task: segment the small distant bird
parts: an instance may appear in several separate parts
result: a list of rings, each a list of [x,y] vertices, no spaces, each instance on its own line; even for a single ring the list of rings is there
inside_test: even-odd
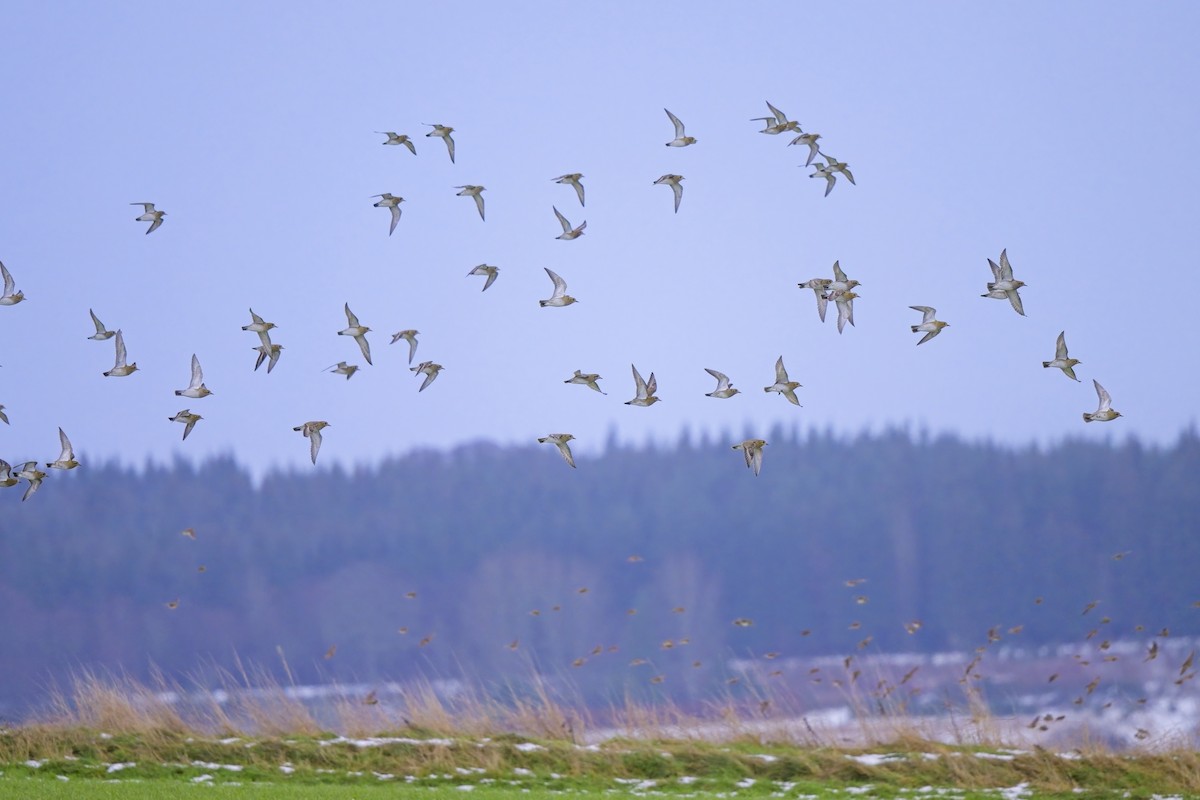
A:
[[[176,599],[166,602],[165,605],[169,610],[175,610],[179,607],[180,601],[177,597]]]
[[[357,342],[364,357],[370,366],[372,362],[369,345],[365,336],[371,329],[360,324],[356,315],[350,310],[347,302],[344,307],[344,311],[348,321],[348,327],[338,332],[338,335],[350,336]]]
[[[272,322],[266,322],[250,308],[249,312],[252,318],[252,323],[241,327],[242,331],[255,332],[259,336],[261,344],[267,346],[271,346],[271,340],[269,335],[269,331],[277,326]]]
[[[190,539],[195,540],[196,538],[196,533],[194,528],[189,528],[182,531],[180,534]]]
[[[474,198],[481,220],[485,220],[484,211],[484,200],[481,193],[486,190],[484,186],[474,185],[455,186],[454,188],[461,189],[456,196],[469,196]]]
[[[175,390],[175,395],[196,399],[205,397],[213,393],[203,384],[203,374],[200,363],[196,354],[193,354],[191,362],[191,376],[189,384],[187,388],[183,390]]]
[[[765,101],[773,116],[754,118],[750,121],[762,121],[765,125],[764,129],[758,132],[765,134],[772,135],[777,135],[786,131],[800,130],[800,124],[795,121],[789,121],[785,114],[774,106],[769,101]]]
[[[567,284],[560,276],[548,268],[544,268],[554,285],[552,296],[548,299],[539,301],[540,307],[563,307],[577,302],[576,298],[566,294]]]
[[[20,479],[24,479],[28,482],[28,486],[22,497],[22,503],[35,493],[40,486],[42,481],[48,475],[37,468],[37,462],[33,461],[29,461],[18,467],[14,475]]]
[[[446,144],[451,162],[454,163],[455,159],[455,143],[451,136],[454,131],[454,128],[440,124],[421,123],[434,129],[426,134],[426,138],[437,136],[443,138]]]
[[[802,388],[802,385],[797,382],[790,380],[784,364],[782,356],[780,356],[777,361],[775,367],[775,383],[764,388],[764,392],[775,392],[780,394],[786,398],[792,405],[801,406],[795,393],[795,388]]]
[[[12,468],[10,464],[0,458],[0,488],[8,488],[13,486],[20,482],[18,478],[12,476]]]
[[[15,281],[7,268],[0,261],[0,275],[3,279],[3,292],[0,296],[0,305],[7,306],[16,304],[25,299],[22,291],[15,291]]]
[[[749,439],[737,444],[733,445],[732,449],[741,449],[744,455],[746,466],[753,469],[755,476],[759,475],[761,469],[763,457],[763,449],[767,444],[766,440],[758,439]]]
[[[573,186],[580,201],[582,207],[585,205],[585,191],[580,179],[585,176],[581,173],[568,173],[560,176],[552,180],[556,183]]]
[[[114,368],[101,374],[106,377],[117,377],[128,376],[138,369],[136,362],[129,364],[126,363],[127,355],[122,331],[118,329],[115,336],[115,361]]]
[[[925,336],[918,342],[918,346],[928,341],[939,334],[943,328],[949,324],[935,319],[936,310],[934,308],[925,306],[909,306],[912,309],[923,313],[923,319],[921,324],[911,326],[912,333],[921,332],[925,332]]]
[[[809,154],[804,166],[810,166],[812,161],[819,153],[819,146],[816,141],[821,138],[821,134],[809,133],[802,133],[789,142],[789,146],[796,145],[807,145],[810,150]]]
[[[415,354],[418,343],[416,337],[420,332],[413,329],[407,329],[396,332],[392,337],[390,344],[394,344],[402,339],[409,343],[409,353],[408,362],[410,365]]]
[[[363,698],[362,703],[365,705],[378,705],[379,701],[375,690],[372,690]]]
[[[836,182],[836,173],[827,165],[822,165],[818,164],[815,172],[809,175],[810,178],[823,178],[828,182],[824,193],[826,197],[832,190]]]
[[[470,276],[486,276],[486,280],[483,287],[482,291],[486,291],[495,281],[498,275],[499,267],[482,264],[473,268],[467,275]]]
[[[838,318],[837,325],[839,334],[843,332],[846,322],[854,326],[853,309],[853,300],[859,296],[853,291],[843,291],[833,296],[838,312]]]
[[[387,140],[380,144],[387,145],[403,145],[407,147],[412,154],[416,155],[416,150],[414,144],[408,135],[400,134],[390,131],[376,131],[376,133],[387,136]]]
[[[333,645],[325,652],[324,657],[325,660],[329,660],[333,658],[336,654],[337,648],[337,644]]]
[[[1082,362],[1068,356],[1068,350],[1065,341],[1065,330],[1058,335],[1056,346],[1056,354],[1054,360],[1046,362],[1042,362],[1044,368],[1055,367],[1061,369],[1064,374],[1069,378],[1078,382],[1079,380],[1075,375],[1073,367]]]
[[[325,371],[331,371],[335,374],[340,375],[344,375],[348,381],[355,372],[361,369],[356,365],[349,365],[346,361],[341,361],[334,365],[327,367]]]
[[[597,381],[601,379],[600,375],[592,373],[583,373],[577,369],[574,373],[572,377],[564,381],[563,383],[584,385],[602,394],[607,394],[598,387]]]
[[[143,205],[144,213],[135,219],[135,221],[150,222],[150,226],[144,233],[148,235],[161,226],[166,212],[162,211],[156,211],[154,203],[142,202],[130,203],[130,205]]]
[[[994,277],[994,281],[987,284],[988,293],[980,296],[987,298],[994,299],[1007,298],[1016,312],[1024,317],[1023,305],[1018,290],[1026,285],[1023,281],[1014,280],[1012,267],[1007,256],[1005,248],[1000,255],[1000,261],[998,265],[989,258],[988,261]]]
[[[681,203],[683,189],[680,182],[685,179],[683,176],[674,174],[666,174],[653,181],[652,185],[667,185],[672,188],[674,195],[674,210],[676,214]]]
[[[657,389],[656,375],[652,372],[648,381],[644,380],[638,371],[635,365],[631,365],[633,377],[635,381],[635,387],[636,393],[635,398],[630,401],[625,401],[627,405],[647,407],[652,405],[661,399],[655,396]]]
[[[93,310],[88,310],[96,330],[95,334],[86,338],[93,340],[102,341],[111,338],[115,335],[115,331],[107,330],[103,324],[95,314]]]
[[[826,159],[826,168],[833,172],[841,173],[853,185],[855,185],[854,177],[850,171],[846,162],[841,162],[825,153],[820,153]]]
[[[825,322],[828,299],[827,291],[833,280],[824,278],[814,278],[802,283],[797,284],[801,288],[808,288],[813,290],[816,296],[817,306],[818,313],[821,321]]]
[[[280,357],[283,346],[279,344],[272,343],[260,345],[252,349],[259,353],[254,367],[255,371],[269,358],[267,372],[269,374],[277,363]]]
[[[729,378],[724,374],[713,369],[705,368],[705,371],[718,381],[717,385],[713,392],[706,393],[706,396],[721,399],[726,399],[731,397],[740,391],[732,386]]]
[[[746,627],[753,626],[753,620],[748,618],[738,618],[733,620],[732,624],[736,626],[742,627]]]
[[[190,412],[190,409],[184,409],[173,416],[168,418],[170,422],[176,422],[185,424],[182,440],[186,440],[198,420],[202,419],[203,416]]]
[[[676,137],[665,145],[669,147],[684,147],[696,143],[697,138],[685,135],[685,130],[684,125],[681,120],[668,110],[664,108],[664,110],[673,124]]]
[[[563,230],[562,234],[554,238],[567,241],[575,239],[584,234],[587,224],[586,220],[577,227],[572,227],[571,223],[556,208],[551,206]]]
[[[409,369],[418,375],[423,374],[426,376],[418,391],[422,391],[426,388],[433,382],[444,367],[431,361],[421,362],[418,366]]]
[[[380,198],[379,202],[373,203],[373,207],[388,208],[391,214],[391,220],[389,230],[389,236],[393,233],[397,224],[400,219],[402,211],[399,204],[403,202],[405,198],[386,193],[371,196]]]
[[[555,444],[563,458],[572,468],[576,467],[568,442],[575,438],[572,434],[566,433],[553,433],[538,439],[538,443],[550,443]]]
[[[303,436],[310,439],[310,453],[312,462],[315,466],[318,452],[321,446],[322,438],[321,430],[330,425],[325,421],[310,421],[304,423],[300,426],[294,427],[293,431],[302,432]]]
[[[58,428],[61,448],[60,454],[55,461],[45,464],[49,468],[68,470],[79,466],[79,462],[75,459],[71,442],[61,427]]]
[[[1099,404],[1097,410],[1092,413],[1083,413],[1083,420],[1086,422],[1099,421],[1110,421],[1122,416],[1121,413],[1116,411],[1111,408],[1111,398],[1108,392],[1094,378],[1093,383],[1099,399]]]

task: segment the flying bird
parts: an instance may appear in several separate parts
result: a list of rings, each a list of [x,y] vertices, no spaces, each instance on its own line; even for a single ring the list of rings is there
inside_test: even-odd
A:
[[[271,343],[260,345],[252,349],[259,353],[254,367],[255,371],[266,361],[268,361],[267,373],[269,374],[277,363],[280,357],[283,346],[279,344]]]
[[[796,145],[807,145],[810,150],[809,154],[804,166],[806,167],[810,166],[813,159],[820,154],[819,147],[816,141],[821,138],[821,134],[809,133],[802,133],[789,142],[789,146]]]
[[[22,497],[22,503],[35,493],[40,486],[42,481],[48,475],[37,468],[37,462],[33,461],[29,461],[18,467],[14,474],[16,478],[25,479],[28,483],[27,488]]]
[[[189,384],[187,388],[183,390],[175,390],[175,395],[196,399],[205,397],[213,393],[203,384],[203,373],[197,356],[193,354],[191,362],[191,375]]]
[[[336,364],[326,368],[324,371],[331,371],[335,374],[340,375],[344,375],[348,381],[360,368],[356,365],[351,365],[344,361],[341,361]]]
[[[775,382],[771,385],[764,388],[764,392],[775,392],[780,394],[786,398],[792,405],[801,406],[795,393],[795,388],[802,388],[802,385],[797,382],[790,380],[783,361],[783,357],[779,356],[775,366]]]
[[[115,335],[115,363],[112,369],[103,373],[104,377],[117,377],[128,376],[138,369],[136,362],[129,364],[126,363],[127,355],[122,331],[118,329]]]
[[[809,175],[810,178],[823,178],[828,182],[824,193],[826,197],[832,190],[836,182],[836,175],[829,165],[822,165],[818,164],[815,172]]]
[[[455,159],[455,143],[451,136],[455,128],[439,124],[421,123],[434,129],[426,134],[426,138],[437,136],[443,138],[446,144],[451,162],[454,163]]]
[[[322,440],[321,430],[330,425],[325,421],[310,421],[304,423],[300,426],[294,427],[294,431],[302,432],[303,436],[310,439],[310,453],[312,462],[315,466],[318,452],[320,448]]]
[[[674,195],[674,208],[676,214],[681,203],[683,189],[680,182],[685,179],[683,176],[674,174],[666,174],[653,181],[652,185],[666,185],[672,188]]]
[[[729,378],[723,373],[705,367],[705,371],[717,380],[717,385],[713,392],[706,393],[706,396],[721,399],[726,399],[731,397],[740,391],[732,386]]]
[[[656,378],[653,371],[650,375],[649,381],[644,380],[634,365],[631,365],[633,377],[635,381],[635,398],[624,403],[628,405],[647,407],[652,405],[660,400],[655,394],[657,390]]]
[[[1068,351],[1065,339],[1065,330],[1058,335],[1056,343],[1056,354],[1054,360],[1046,362],[1042,362],[1044,368],[1055,367],[1061,369],[1064,374],[1069,378],[1078,382],[1079,380],[1075,375],[1073,367],[1082,362],[1068,356]]]
[[[911,309],[916,310],[923,313],[923,319],[921,324],[911,326],[912,333],[925,332],[925,336],[918,342],[918,346],[928,341],[939,334],[943,328],[949,324],[935,319],[936,309],[926,306],[910,306]]]
[[[416,149],[414,144],[408,135],[401,134],[391,131],[376,131],[376,133],[387,136],[387,140],[381,143],[383,145],[403,145],[407,147],[413,155],[416,155]]]
[[[10,464],[2,459],[0,459],[0,488],[8,488],[13,486],[20,482],[18,478],[12,476],[12,468]]]
[[[552,208],[563,230],[562,234],[554,238],[568,241],[575,239],[582,235],[587,225],[586,220],[577,227],[573,228],[571,224],[553,205]]]
[[[150,226],[144,233],[148,235],[161,226],[166,212],[155,210],[155,203],[141,202],[130,203],[130,205],[143,205],[144,213],[135,219],[135,221],[150,222]]]
[[[473,268],[467,275],[470,276],[487,276],[482,291],[486,291],[495,281],[498,275],[499,267],[482,264]]]
[[[390,344],[394,344],[402,339],[409,343],[409,353],[408,362],[410,365],[415,354],[418,343],[416,337],[420,332],[413,329],[406,329],[393,334]]]
[[[1085,422],[1100,421],[1111,421],[1123,415],[1111,408],[1111,398],[1108,392],[1094,378],[1093,383],[1098,396],[1099,404],[1097,410],[1092,413],[1083,413],[1083,419]]]
[[[69,470],[79,466],[79,462],[75,459],[71,442],[61,427],[58,427],[61,449],[60,454],[55,461],[46,464],[47,468]]]
[[[820,319],[823,323],[825,320],[828,301],[828,289],[833,280],[824,278],[814,278],[802,283],[797,284],[801,288],[808,288],[813,290],[816,296],[817,308]]]
[[[202,416],[191,412],[189,408],[178,412],[173,416],[168,418],[169,421],[181,423],[185,425],[182,440],[186,440],[198,420],[202,419]]]
[[[799,131],[800,127],[799,123],[795,121],[790,121],[782,111],[774,107],[769,101],[765,101],[773,116],[754,118],[750,121],[761,121],[765,123],[765,128],[760,133],[771,135],[777,135],[786,131]]]
[[[553,433],[538,439],[538,443],[552,443],[556,446],[566,463],[574,469],[576,466],[568,442],[575,438],[572,434],[566,433]]]
[[[274,323],[265,321],[250,308],[249,312],[252,318],[252,323],[241,327],[242,331],[254,332],[258,334],[261,344],[268,347],[272,344],[269,334],[270,330],[278,326]]]
[[[369,345],[365,336],[371,329],[360,324],[356,315],[350,310],[347,302],[344,309],[348,322],[348,327],[338,332],[338,335],[343,335],[352,337],[357,342],[364,357],[370,366],[372,362]]]
[[[1016,312],[1024,317],[1023,305],[1018,290],[1026,284],[1022,281],[1014,280],[1012,268],[1007,256],[1005,248],[1000,255],[1000,263],[997,264],[988,258],[989,265],[993,273],[994,281],[987,284],[988,293],[980,296],[992,299],[1002,299],[1007,298]]]
[[[685,135],[685,130],[684,125],[681,120],[668,110],[664,108],[664,110],[674,126],[675,138],[665,145],[669,147],[684,147],[696,143],[696,138]]]
[[[426,388],[433,382],[444,367],[431,361],[421,362],[418,366],[409,369],[418,375],[423,374],[426,376],[418,391],[422,391]]]
[[[551,180],[557,183],[572,186],[575,190],[582,207],[585,205],[585,191],[580,179],[584,177],[582,173],[567,173]]]
[[[741,449],[743,452],[747,468],[752,468],[756,477],[760,473],[763,457],[763,449],[767,444],[766,440],[758,439],[750,439],[732,446],[732,449]]]
[[[7,306],[16,304],[25,299],[22,291],[15,291],[15,281],[7,268],[0,261],[0,275],[3,279],[3,292],[0,296],[0,305]]]
[[[853,302],[858,296],[854,291],[842,291],[834,295],[830,295],[834,300],[838,310],[838,315],[837,326],[840,335],[848,321],[850,325],[854,326],[853,311]]]
[[[599,388],[597,381],[601,379],[600,375],[592,373],[583,374],[580,370],[576,369],[572,377],[564,381],[563,383],[584,385],[602,394],[607,394]]]
[[[578,301],[575,298],[566,294],[567,284],[560,276],[548,268],[544,268],[554,285],[552,296],[548,299],[539,301],[540,307],[565,307]]]
[[[402,213],[399,204],[403,202],[405,198],[386,193],[371,196],[380,198],[379,202],[373,203],[373,207],[388,208],[391,214],[391,220],[389,230],[389,236],[393,233]]]
[[[474,185],[466,185],[453,187],[461,190],[455,196],[468,196],[473,197],[482,221],[485,219],[484,210],[484,200],[481,193],[486,190],[484,186]]]
[[[109,339],[115,335],[115,331],[107,330],[103,324],[95,314],[93,309],[88,310],[96,330],[95,334],[86,338],[92,340],[101,341]]]
[[[848,168],[848,163],[841,162],[831,156],[822,152],[821,155],[826,159],[826,168],[833,172],[841,173],[853,185],[855,185],[854,177]]]

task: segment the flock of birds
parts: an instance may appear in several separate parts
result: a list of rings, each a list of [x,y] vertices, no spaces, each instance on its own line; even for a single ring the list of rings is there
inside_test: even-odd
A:
[[[765,124],[759,132],[767,135],[796,134],[789,144],[809,147],[805,168],[821,158],[810,178],[825,179],[825,197],[833,190],[839,175],[856,184],[848,164],[825,153],[819,144],[820,134],[801,131],[800,125],[767,101],[770,115],[751,119]],[[849,278],[836,261],[832,278],[814,278],[797,285],[814,291],[819,319],[824,322],[829,301],[834,303],[838,311],[837,326],[840,335],[847,324],[854,325],[854,302],[860,282]],[[998,263],[989,259],[993,280],[987,283],[984,298],[1008,300],[1018,314],[1025,316],[1019,291],[1026,283],[1015,279],[1006,251],[1001,252]],[[254,371],[266,363],[268,374],[277,366],[283,346],[272,341],[270,332],[275,326],[250,309],[251,323],[241,328],[259,337]],[[87,338],[98,341],[115,340],[115,361],[104,377],[127,377],[139,369],[136,362],[129,363],[122,329],[109,330],[89,308],[95,333]],[[0,487],[11,487],[24,479],[28,484],[22,499],[29,499],[47,475],[33,459],[14,467],[0,459]],[[635,395],[626,405],[648,407],[659,401],[656,376],[652,371],[646,380],[632,364]],[[354,339],[368,365],[373,365],[367,334],[373,329],[362,324],[346,302],[347,327],[337,333]],[[936,310],[926,305],[909,306],[923,315],[920,323],[911,326],[912,333],[923,333],[919,346],[939,335],[949,324],[936,318]],[[775,364],[775,381],[763,390],[780,394],[792,405],[800,406],[795,390],[802,385],[790,379],[781,355]],[[544,268],[553,285],[551,297],[538,301],[541,307],[562,308],[578,301],[567,293],[567,282],[550,268]],[[190,383],[174,395],[199,400],[209,395],[198,356],[192,354]],[[310,441],[310,457],[314,466],[322,443],[322,431],[331,424],[324,420],[310,420],[292,428]],[[1068,356],[1064,332],[1058,335],[1054,360],[1043,362],[1044,368],[1057,367],[1070,379],[1078,381],[1073,368],[1081,362]],[[1099,404],[1096,411],[1082,414],[1085,422],[1113,420],[1122,415],[1113,409],[1108,392],[1094,379]],[[750,438],[732,447],[743,451],[746,466],[760,474],[766,440]],[[374,206],[390,210],[389,236],[400,222],[403,197],[386,192],[375,196]],[[59,427],[61,451],[57,460],[45,464],[48,469],[68,470],[79,466],[66,433]],[[3,285],[0,306],[13,306],[25,299],[7,268],[0,262]],[[698,143],[695,136],[687,135],[684,123],[669,110],[664,109],[674,129],[674,136],[665,146],[680,149]],[[576,466],[569,442],[575,438],[571,433],[551,433],[537,441],[555,445],[569,467]],[[137,202],[144,212],[134,220],[148,223],[147,236],[162,227],[166,213],[149,202]],[[740,392],[722,371],[705,368],[718,383],[708,397],[727,400]],[[556,239],[570,241],[584,235],[587,221],[574,225],[555,206],[551,207],[563,231]],[[458,196],[473,198],[481,220],[486,220],[483,185],[464,184],[456,187]],[[409,370],[424,377],[418,392],[430,387],[444,366],[425,360]],[[426,123],[433,129],[424,135],[443,139],[452,164],[455,158],[454,127]],[[652,183],[672,187],[675,210],[677,214],[683,197],[682,174],[667,173]],[[582,208],[586,205],[582,173],[566,173],[551,180],[573,188]],[[203,417],[186,407],[168,419],[183,425],[184,441]],[[408,362],[411,366],[417,350],[419,330],[407,329],[392,334],[391,345],[403,340],[409,344]],[[404,146],[415,156],[417,148],[410,135],[381,130],[385,146]],[[600,393],[600,375],[577,370],[564,383],[583,385]],[[467,274],[484,278],[483,292],[496,283],[500,268],[482,263]],[[350,379],[360,367],[342,360],[326,370]],[[9,422],[0,403],[0,421]]]

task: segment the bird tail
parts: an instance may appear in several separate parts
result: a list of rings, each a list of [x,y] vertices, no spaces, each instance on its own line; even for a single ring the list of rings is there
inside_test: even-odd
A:
[[[1042,362],[1044,368],[1048,368],[1051,366],[1050,362]]]
[[[1093,421],[1088,413],[1084,412],[1082,416],[1083,416],[1084,423]]]
[[[914,325],[911,326],[911,331],[914,333],[918,332],[918,326]]]
[[[540,299],[539,303],[540,307],[546,307],[547,303],[546,301]]]

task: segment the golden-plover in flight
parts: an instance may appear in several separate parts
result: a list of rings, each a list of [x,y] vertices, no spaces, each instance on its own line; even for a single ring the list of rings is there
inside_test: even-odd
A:
[[[115,331],[107,330],[101,321],[95,314],[93,310],[89,309],[89,313],[96,329],[95,334],[86,338],[93,340],[100,341],[110,339],[115,335]]]
[[[597,381],[601,379],[600,375],[592,373],[583,373],[576,368],[572,377],[564,381],[563,383],[583,385],[602,394],[607,394],[599,388]]]
[[[348,381],[360,368],[356,365],[351,365],[344,361],[341,361],[336,364],[326,368],[325,371],[330,371],[338,375],[344,375]]]
[[[138,369],[136,362],[130,364],[126,364],[127,356],[122,330],[118,329],[115,335],[115,360],[114,367],[110,370],[103,373],[104,377],[117,377],[128,376]]]
[[[1018,290],[1026,285],[1023,281],[1014,280],[1012,267],[1007,256],[1005,248],[1000,255],[1000,263],[997,264],[988,258],[989,265],[993,273],[994,281],[987,284],[988,293],[980,296],[992,299],[1008,299],[1014,310],[1024,317],[1023,305]]]
[[[1068,356],[1068,351],[1065,339],[1065,330],[1058,335],[1056,343],[1056,352],[1054,360],[1046,362],[1042,362],[1044,368],[1054,367],[1059,369],[1069,378],[1076,381],[1080,380],[1075,375],[1073,367],[1082,362]]]
[[[481,193],[485,191],[485,187],[480,185],[466,185],[453,187],[461,190],[455,196],[466,196],[473,197],[481,220],[485,220],[484,200]]]
[[[27,500],[40,486],[42,481],[48,474],[38,469],[36,461],[28,461],[16,469],[15,476],[20,479],[24,479],[28,482],[28,486],[22,497],[22,501]]]
[[[417,367],[412,367],[409,369],[418,375],[424,374],[426,376],[418,391],[422,391],[430,385],[437,377],[440,372],[445,368],[441,365],[428,360],[420,363]]]
[[[495,281],[498,275],[499,269],[498,267],[485,264],[481,264],[473,268],[467,275],[470,276],[487,276],[484,285],[481,291],[486,291]]]
[[[321,431],[330,425],[325,421],[309,421],[293,428],[294,431],[301,432],[303,436],[310,439],[310,452],[312,463],[315,465],[318,453],[322,440],[322,436]]]
[[[552,206],[554,213],[562,228],[562,234],[554,238],[568,241],[573,240],[584,234],[587,224],[586,220],[576,227],[572,227],[571,223],[556,208]]]
[[[262,345],[270,347],[271,343],[269,331],[277,326],[275,323],[265,321],[250,308],[249,312],[252,318],[252,323],[241,327],[243,331],[253,332],[257,334]]]
[[[576,298],[566,294],[567,284],[558,274],[548,268],[544,268],[554,285],[552,296],[548,299],[539,301],[540,307],[563,307],[577,302]]]
[[[12,475],[12,468],[10,464],[2,459],[0,459],[0,488],[10,488],[18,483],[20,480]]]
[[[411,364],[416,351],[418,343],[416,337],[420,332],[412,328],[396,332],[392,337],[390,344],[394,344],[402,339],[409,344],[409,352],[408,363]]]
[[[808,288],[813,290],[816,296],[817,308],[820,320],[825,322],[828,299],[828,289],[833,280],[825,278],[814,278],[802,283],[797,284],[801,288]]]
[[[755,476],[759,475],[761,469],[763,457],[763,449],[767,444],[766,440],[758,439],[749,439],[732,446],[732,449],[741,449],[744,455],[746,466],[753,469]]]
[[[203,379],[203,373],[197,356],[193,354],[191,362],[191,373],[189,385],[185,390],[175,390],[175,395],[196,399],[202,398],[213,393],[205,386]]]
[[[696,143],[697,139],[694,137],[686,135],[684,125],[681,120],[668,110],[664,108],[664,110],[673,124],[676,137],[665,145],[671,147],[684,147]]]
[[[7,268],[0,261],[0,274],[3,280],[3,291],[0,295],[0,305],[7,306],[16,304],[25,299],[22,291],[15,291],[15,281]]]
[[[761,133],[775,135],[788,131],[800,131],[800,124],[795,121],[789,121],[785,114],[766,100],[766,103],[773,116],[754,118],[750,121],[762,121],[765,125],[764,129],[759,132]]]
[[[416,155],[416,149],[414,144],[408,135],[402,134],[398,134],[393,131],[376,131],[376,133],[387,136],[387,140],[381,143],[384,145],[403,145],[407,147],[413,155]]]
[[[575,469],[576,466],[568,442],[575,438],[572,434],[566,433],[553,433],[538,439],[538,443],[552,443],[557,447],[561,455],[568,465]]]
[[[142,205],[145,212],[134,220],[151,223],[145,234],[151,233],[161,226],[166,212],[155,210],[155,203],[141,202],[130,203],[130,205]]]
[[[831,295],[834,300],[838,310],[838,315],[837,326],[839,334],[843,332],[846,322],[854,326],[853,305],[853,300],[859,296],[853,291],[844,290]]]
[[[1093,383],[1098,396],[1099,404],[1097,410],[1091,413],[1084,412],[1082,416],[1085,422],[1100,421],[1111,421],[1123,415],[1111,408],[1111,398],[1108,392],[1094,378]]]
[[[789,142],[789,146],[796,145],[805,145],[809,147],[809,154],[804,166],[808,167],[816,156],[820,154],[817,142],[821,137],[821,134],[811,133],[802,133]]]
[[[836,182],[836,173],[827,165],[818,164],[815,172],[809,175],[810,178],[823,178],[828,182],[824,193],[825,197],[831,192]]]
[[[348,321],[348,327],[338,332],[338,335],[350,336],[357,342],[364,357],[368,364],[372,366],[369,344],[365,336],[371,329],[360,324],[356,315],[350,310],[347,302],[344,307],[345,314]]]
[[[801,384],[790,380],[783,361],[783,357],[779,356],[775,366],[775,382],[771,385],[764,388],[764,392],[775,392],[780,394],[794,405],[801,406],[795,393],[795,388],[802,388]]]
[[[924,332],[925,336],[918,342],[918,346],[928,341],[939,334],[943,328],[949,324],[935,319],[936,311],[934,308],[926,306],[910,306],[911,309],[922,312],[923,316],[922,322],[918,325],[912,325],[911,330],[913,333]]]
[[[567,173],[551,180],[557,183],[571,186],[574,188],[582,206],[585,206],[585,191],[580,179],[584,177],[582,173]]]
[[[674,210],[677,214],[682,197],[683,189],[680,182],[685,179],[683,176],[674,174],[666,174],[652,182],[652,185],[665,185],[670,186],[674,194]]]
[[[436,136],[444,139],[451,162],[454,163],[455,159],[455,143],[450,134],[454,132],[454,128],[440,124],[421,123],[434,129],[426,134],[426,138]]]
[[[182,437],[182,440],[186,440],[198,420],[202,419],[201,415],[190,412],[190,409],[185,409],[178,412],[173,416],[168,418],[170,422],[177,422],[185,425]]]
[[[740,391],[732,386],[729,378],[724,373],[705,367],[705,371],[717,380],[717,385],[713,392],[706,393],[706,396],[721,399],[726,399],[731,397]]]
[[[47,468],[69,470],[79,466],[79,462],[75,458],[70,440],[60,426],[58,430],[61,448],[60,454],[56,460],[46,464]]]
[[[826,168],[832,172],[842,174],[852,185],[856,185],[854,178],[848,167],[847,163],[838,161],[837,159],[822,152],[820,155],[824,157],[826,161]]]
[[[389,237],[393,233],[397,224],[401,217],[401,212],[400,203],[404,202],[404,198],[386,192],[373,196],[381,199],[372,205],[375,207],[390,209],[391,219],[389,230]]]
[[[655,394],[657,390],[657,384],[655,374],[651,372],[649,380],[644,380],[638,371],[635,365],[631,365],[633,377],[635,381],[635,398],[624,403],[628,405],[647,407],[652,405],[660,400]]]
[[[280,357],[283,346],[279,344],[272,343],[268,344],[263,344],[253,348],[259,354],[254,367],[255,371],[266,361],[268,361],[267,373],[269,374],[277,363]]]

